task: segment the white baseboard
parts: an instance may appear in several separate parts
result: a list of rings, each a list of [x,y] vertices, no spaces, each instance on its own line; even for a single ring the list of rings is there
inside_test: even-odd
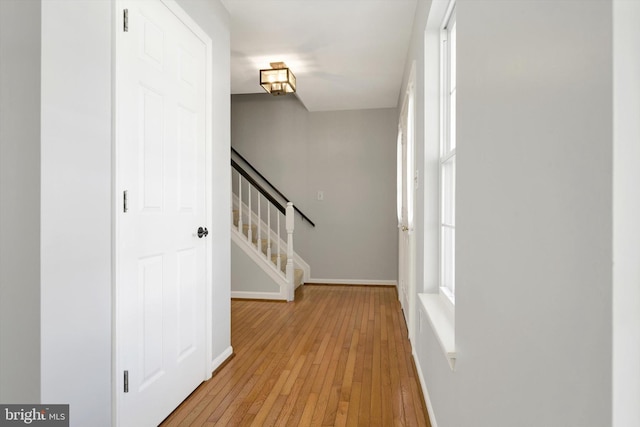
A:
[[[210,372],[213,372],[219,367],[233,354],[233,350],[232,346],[227,347],[222,353],[212,360],[211,365]]]
[[[383,286],[397,286],[397,282],[394,280],[372,280],[350,279],[331,279],[311,278],[304,283],[306,284],[325,284],[348,285],[360,285]]]
[[[437,424],[433,408],[426,385],[420,364],[417,356],[413,350],[412,355],[416,368],[417,373],[427,408],[427,410],[429,417],[430,423],[432,427],[437,427]]]
[[[282,300],[286,301],[288,299],[284,296],[280,293],[262,292],[238,291],[231,291],[231,298],[246,299],[274,300]]]

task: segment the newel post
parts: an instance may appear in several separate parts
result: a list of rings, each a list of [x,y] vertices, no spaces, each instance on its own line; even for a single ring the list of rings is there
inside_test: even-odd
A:
[[[294,299],[295,286],[294,279],[294,270],[293,257],[294,253],[293,246],[294,218],[294,208],[292,202],[288,202],[286,210],[286,220],[287,242],[287,254],[286,277],[289,284],[289,294],[287,300],[292,302]]]

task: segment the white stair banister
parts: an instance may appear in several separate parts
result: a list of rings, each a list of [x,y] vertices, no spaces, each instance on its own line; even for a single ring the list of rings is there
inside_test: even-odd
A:
[[[257,198],[258,198],[257,203],[258,204],[257,211],[258,215],[257,228],[257,239],[256,246],[260,252],[261,250],[262,252],[262,234],[261,225],[263,221],[262,222],[261,200],[261,195],[258,191]]]
[[[270,260],[272,259],[271,244],[271,229],[272,231],[271,224],[271,202],[268,202],[267,207],[267,230],[268,228],[267,236],[267,259]]]
[[[232,172],[232,195],[233,212],[232,219],[232,237],[255,262],[261,265],[262,269],[278,284],[279,288],[274,299],[293,301],[295,296],[295,288],[305,282],[303,278],[308,277],[308,265],[294,252],[293,241],[295,206],[288,201],[284,207],[270,196],[255,182],[243,173],[234,168]]]
[[[242,207],[242,177],[239,173],[238,178],[238,201],[239,199],[238,208],[239,213],[238,220],[238,231],[243,234],[243,228]]]
[[[294,279],[294,267],[293,260],[294,254],[293,243],[294,221],[294,211],[293,202],[288,202],[286,210],[286,220],[287,242],[287,254],[286,277],[289,284],[290,284],[288,301],[293,301],[294,299],[295,286]]]
[[[253,241],[252,230],[252,211],[253,213],[252,206],[252,195],[251,193],[252,187],[250,184],[248,187],[248,219],[249,225],[247,233],[247,240],[251,245]]]
[[[280,224],[280,213],[277,213],[277,237],[278,235],[277,244],[277,248],[276,265],[279,272],[281,269],[281,247],[280,243],[281,239]]]

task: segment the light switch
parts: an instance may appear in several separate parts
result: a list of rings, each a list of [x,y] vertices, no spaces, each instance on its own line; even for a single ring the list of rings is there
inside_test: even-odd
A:
[[[324,199],[324,192],[321,190],[320,189],[317,193],[317,200],[319,201],[323,201]]]

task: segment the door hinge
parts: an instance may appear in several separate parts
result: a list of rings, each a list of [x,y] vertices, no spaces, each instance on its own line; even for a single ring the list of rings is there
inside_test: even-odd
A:
[[[128,32],[128,9],[124,9],[123,12],[123,30],[124,32]]]
[[[128,370],[125,370],[124,373],[124,393],[128,393],[129,391],[129,383],[128,374]]]
[[[125,214],[128,210],[128,192],[126,189],[123,193],[123,211]]]

